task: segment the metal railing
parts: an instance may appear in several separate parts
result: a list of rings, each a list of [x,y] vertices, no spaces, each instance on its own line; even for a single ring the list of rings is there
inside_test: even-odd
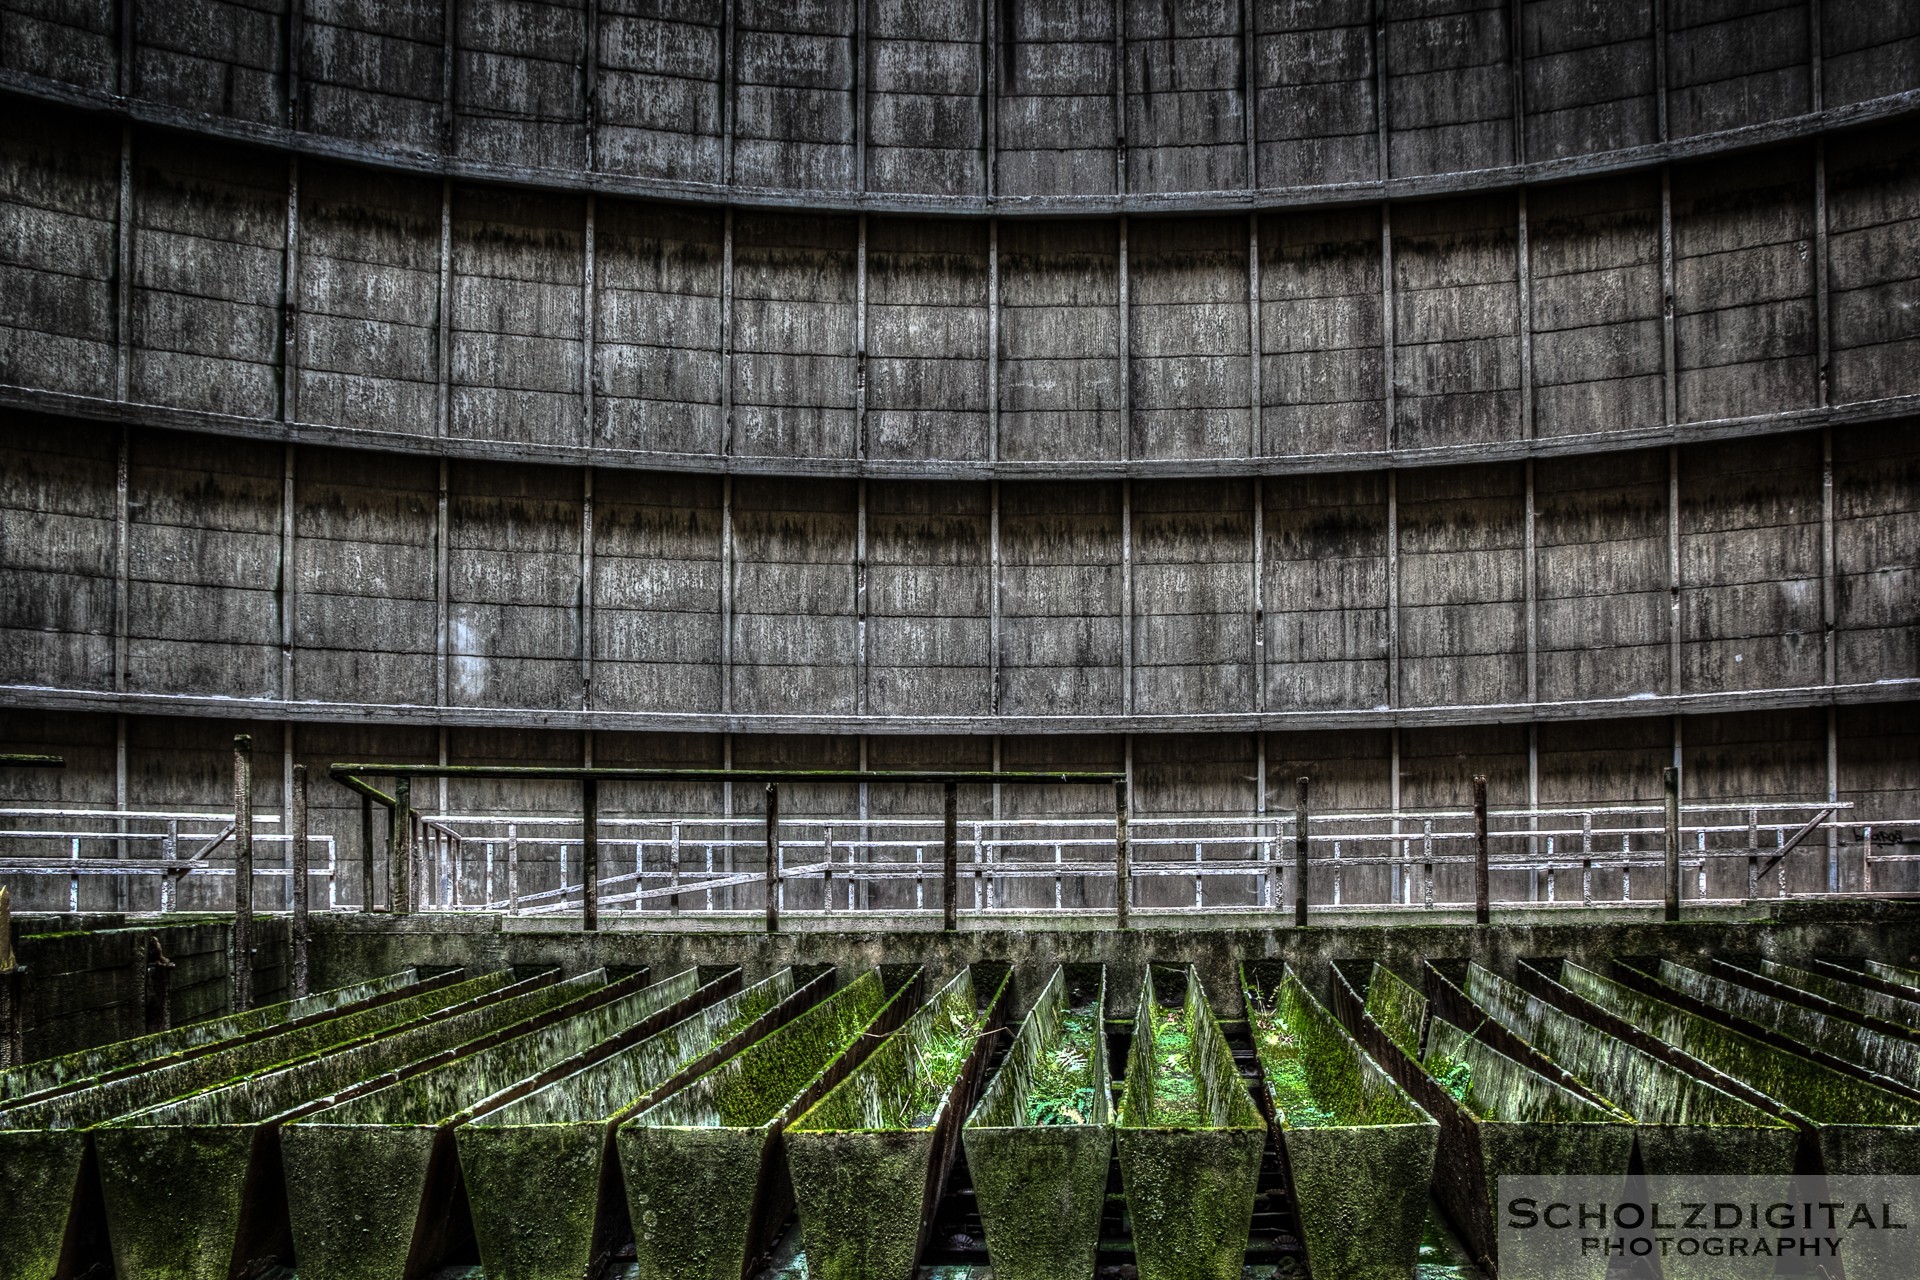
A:
[[[1770,802],[1687,805],[1680,809],[1680,897],[1692,903],[1839,893],[1847,851],[1862,861],[1862,892],[1873,892],[1873,865],[1920,860],[1920,855],[1875,852],[1871,826],[1863,837],[1842,820],[1849,804]],[[1663,805],[1488,810],[1487,865],[1500,905],[1659,902],[1667,863]],[[943,823],[940,819],[858,818],[782,818],[772,874],[779,912],[820,915],[941,909]],[[608,912],[686,914],[759,912],[754,891],[766,883],[764,818],[598,818],[599,905]],[[1474,905],[1454,871],[1477,867],[1479,838],[1472,809],[1313,814],[1305,836],[1313,905],[1428,909]],[[1275,911],[1298,895],[1297,818],[1278,815],[1130,819],[1129,897],[1134,910]],[[581,820],[572,817],[445,814],[424,823],[421,910],[540,915],[579,912],[583,903]],[[967,819],[959,823],[958,911],[965,913],[1112,913],[1118,896],[1115,842],[1110,818]],[[1788,880],[1789,854],[1813,860],[1818,889],[1795,891]]]
[[[66,880],[66,910],[80,911],[80,885],[82,877],[130,877],[135,884],[150,878],[158,879],[157,910],[176,911],[182,884],[189,879],[232,879],[237,873],[234,838],[237,826],[233,812],[118,810],[48,807],[0,807],[0,875],[12,881]],[[339,910],[337,843],[332,835],[308,834],[309,856],[319,850],[325,860],[309,864],[309,885],[320,882],[325,910]],[[278,865],[253,864],[252,877],[289,882],[283,900],[292,902],[293,837],[286,833],[253,833],[253,845],[279,847]],[[279,815],[255,814],[253,824],[281,825]],[[230,900],[208,905],[230,908]],[[22,847],[43,846],[39,852]]]

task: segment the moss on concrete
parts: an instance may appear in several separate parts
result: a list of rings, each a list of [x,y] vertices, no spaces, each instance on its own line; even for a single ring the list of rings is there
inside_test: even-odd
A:
[[[221,1042],[256,1036],[336,1010],[394,994],[416,980],[412,970],[234,1014],[230,1014],[147,1035],[117,1041],[0,1072],[0,1099],[16,1099],[57,1088],[82,1084],[107,1073],[181,1057],[218,1046]]]
[[[1920,1172],[1920,1103],[1780,1048],[1631,988],[1570,962],[1560,964],[1557,977],[1571,991],[1680,1052],[1742,1082],[1796,1118],[1813,1123],[1827,1173],[1906,1174]]]
[[[664,1101],[641,1112],[617,1130],[616,1143],[634,1233],[639,1280],[737,1280],[769,1242],[766,1232],[792,1212],[793,1196],[781,1142],[782,1125],[828,1088],[838,1064],[855,1054],[862,1039],[876,1035],[918,989],[917,973],[891,990],[878,970],[867,970],[839,992],[726,1060]]]
[[[1732,1017],[1763,1028],[1910,1087],[1920,1088],[1920,1042],[1898,1038],[1790,1001],[1776,999],[1760,991],[1673,961],[1660,961],[1655,972],[1662,983],[1677,992],[1719,1010]]]
[[[998,1280],[1052,1280],[1093,1274],[1112,1143],[1110,1085],[1106,1057],[1104,972],[1089,1002],[1069,1008],[1066,971],[1057,967],[1033,1005],[1006,1057],[962,1132],[991,1265]]]
[[[1410,1272],[1417,1257],[1438,1140],[1437,1125],[1361,1048],[1313,997],[1289,965],[1275,991],[1247,991],[1250,1022],[1276,1129],[1284,1148],[1302,1242],[1315,1280],[1399,1280]]]
[[[1134,1037],[1115,1125],[1115,1140],[1139,1269],[1144,1280],[1236,1280],[1242,1271],[1266,1127],[1243,1083],[1209,1005],[1198,972],[1186,969],[1180,1028],[1188,1043],[1175,1054],[1195,1085],[1195,1110],[1166,1117],[1157,1078],[1163,1072],[1165,1048],[1159,1040],[1166,1010],[1157,993],[1152,966],[1144,974],[1137,1007]]]
[[[617,1180],[608,1164],[613,1127],[711,1052],[757,1030],[777,1012],[792,1010],[795,976],[790,967],[753,986],[725,998],[624,1049],[620,1049],[455,1130],[455,1140],[483,1265],[492,1280],[567,1280],[587,1274],[612,1223],[602,1220],[618,1207]],[[819,996],[832,979],[823,974],[810,995]]]
[[[971,1101],[966,1086],[977,1076],[1006,993],[1004,977],[977,1004],[973,968],[964,969],[847,1077],[785,1129],[788,1158],[806,1246],[809,1275],[817,1280],[910,1280],[954,1146],[949,1139]]]
[[[1465,967],[1461,992],[1475,1007],[1592,1094],[1633,1117],[1642,1163],[1648,1173],[1675,1175],[1727,1173],[1788,1174],[1793,1169],[1799,1136],[1792,1126],[1564,1012],[1474,963]]]

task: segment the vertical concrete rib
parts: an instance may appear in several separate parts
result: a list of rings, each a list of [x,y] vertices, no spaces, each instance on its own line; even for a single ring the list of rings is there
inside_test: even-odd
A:
[[[288,0],[285,30],[284,58],[285,62],[285,104],[284,123],[287,128],[297,130],[301,127],[302,113],[303,27],[305,0]]]
[[[1129,236],[1129,218],[1123,214],[1117,221],[1117,350],[1120,448],[1122,461],[1130,461],[1133,456],[1133,424],[1131,382],[1131,367]]]
[[[593,708],[595,585],[595,514],[594,469],[590,465],[582,468],[582,496],[579,603],[577,614],[577,645],[580,662],[580,705],[584,710]]]
[[[722,476],[720,550],[720,710],[724,715],[732,712],[733,618],[735,562],[733,516],[733,475]]]
[[[1534,401],[1532,297],[1529,239],[1529,210],[1527,189],[1523,187],[1517,191],[1517,248],[1516,252],[1517,310],[1516,314],[1519,345],[1519,409],[1521,438],[1531,440],[1536,433]]]
[[[1388,88],[1386,14],[1387,0],[1374,0],[1373,49],[1375,78],[1376,118],[1377,174],[1380,181],[1384,182],[1391,177],[1390,149],[1390,122],[1388,106]]]
[[[990,495],[989,670],[990,685],[988,704],[990,715],[999,715],[1001,708],[1002,618],[1001,481],[996,477],[989,482]]]
[[[1387,510],[1386,515],[1388,670],[1387,705],[1397,708],[1401,704],[1400,569],[1398,520],[1397,470],[1389,469],[1387,473]]]
[[[1669,69],[1669,43],[1666,0],[1652,0],[1651,11],[1654,54],[1654,69],[1657,139],[1662,142],[1668,141],[1670,133],[1670,112],[1668,99]]]
[[[116,692],[126,692],[129,681],[130,566],[130,498],[129,494],[131,427],[123,425],[119,434],[116,456],[115,506],[115,558],[113,686]]]
[[[867,190],[867,156],[869,93],[871,74],[869,55],[870,0],[855,0],[854,108],[855,191],[863,193]]]
[[[1661,170],[1661,201],[1660,224],[1661,258],[1663,411],[1665,424],[1672,428],[1678,421],[1675,313],[1675,276],[1671,178],[1670,166],[1662,165]]]
[[[855,413],[855,447],[857,460],[863,464],[869,454],[867,410],[868,400],[868,351],[869,219],[866,213],[857,216],[856,272],[854,309]]]
[[[127,124],[121,128],[115,236],[115,398],[123,402],[130,398],[131,319],[134,258],[132,164],[132,128]]]
[[[987,366],[988,448],[988,462],[997,463],[1000,457],[1001,404],[1000,387],[1000,324],[999,219],[995,217],[988,220]]]
[[[444,154],[453,155],[456,132],[454,122],[455,108],[455,83],[457,64],[458,0],[443,0],[441,110],[442,148]]]
[[[1250,196],[1259,190],[1258,173],[1258,59],[1257,0],[1243,0],[1241,8],[1242,34],[1242,95],[1245,147],[1246,186]]]
[[[439,706],[444,707],[450,704],[450,632],[451,624],[449,598],[449,504],[448,500],[449,462],[443,455],[438,462],[435,538],[436,695]]]
[[[981,117],[983,144],[982,155],[983,168],[981,187],[983,198],[990,204],[996,193],[997,147],[997,112],[999,89],[999,55],[1001,35],[998,28],[998,0],[980,0],[983,60]]]
[[[1384,408],[1384,446],[1391,451],[1397,443],[1395,380],[1395,293],[1393,279],[1394,267],[1392,238],[1391,203],[1383,201],[1380,205],[1381,232],[1382,346],[1382,393]]]
[[[1682,670],[1681,649],[1683,593],[1680,535],[1680,463],[1678,446],[1668,446],[1667,550],[1668,554],[1669,618],[1668,693],[1676,696],[1682,692]]]
[[[580,391],[583,415],[581,437],[584,445],[590,449],[596,445],[595,370],[597,325],[597,198],[591,191],[585,198],[583,240],[582,303]]]
[[[1825,409],[1831,402],[1830,374],[1831,370],[1831,304],[1829,230],[1825,138],[1817,138],[1815,142],[1814,202],[1814,256],[1817,368],[1816,404]]]
[[[720,141],[720,184],[730,186],[733,180],[734,140],[736,130],[737,82],[735,60],[736,0],[723,0],[722,18],[720,73],[721,136]],[[730,245],[731,209],[727,213]]]

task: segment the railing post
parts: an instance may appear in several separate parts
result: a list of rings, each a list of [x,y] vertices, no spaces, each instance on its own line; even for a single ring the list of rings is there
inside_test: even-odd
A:
[[[1309,810],[1308,805],[1310,778],[1303,775],[1297,779],[1295,826],[1295,886],[1294,921],[1296,928],[1307,925],[1308,913]]]
[[[1680,772],[1678,766],[1668,766],[1664,772],[1665,827],[1665,857],[1664,920],[1677,922],[1680,912]]]
[[[160,880],[160,909],[163,914],[173,912],[176,904],[177,878],[171,871],[163,871]],[[163,861],[171,863],[178,861],[179,819],[169,819],[162,848]]]
[[[292,900],[292,996],[299,999],[309,993],[309,920],[310,898],[309,875],[309,815],[306,765],[296,763],[292,770],[292,814],[290,864]]]
[[[232,1009],[237,1012],[252,1008],[253,909],[252,901],[253,835],[251,741],[247,734],[234,737],[234,767],[233,774],[236,852],[234,882],[235,914],[231,937],[231,977]]]
[[[373,797],[361,794],[361,849],[362,913],[374,911],[374,878],[375,860],[373,826]]]
[[[954,932],[957,922],[957,784],[951,781],[944,783],[943,814],[943,926],[946,932]],[[978,886],[978,874],[976,870],[976,889]]]
[[[1115,781],[1116,862],[1116,894],[1118,927],[1122,929],[1130,928],[1131,890],[1129,817],[1130,804],[1128,782],[1124,778]]]
[[[388,849],[389,907],[394,914],[408,915],[413,911],[412,854],[413,832],[411,797],[411,778],[403,775],[395,779],[395,804],[390,813]]]
[[[1477,924],[1486,925],[1490,920],[1490,887],[1487,809],[1487,779],[1485,775],[1474,775],[1472,780],[1473,794],[1475,848],[1475,918]]]
[[[598,889],[599,873],[598,804],[597,779],[587,778],[582,781],[582,856],[583,930],[594,931],[598,929]]]
[[[777,782],[766,784],[765,847],[765,928],[769,935],[778,932],[778,895],[777,891],[778,863],[777,859],[779,811]]]

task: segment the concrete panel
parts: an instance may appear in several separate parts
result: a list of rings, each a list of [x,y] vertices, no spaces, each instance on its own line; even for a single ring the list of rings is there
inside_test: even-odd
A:
[[[1135,484],[1133,492],[1133,553],[1135,637],[1134,701],[1142,714],[1244,711],[1255,704],[1252,483],[1236,479]]]
[[[734,62],[736,126],[733,180],[748,185],[846,191],[855,184],[855,0],[828,0],[798,9],[772,0],[741,0],[735,11]]]
[[[1835,673],[1840,682],[1863,682],[1908,676],[1920,670],[1920,448],[1910,424],[1890,424],[1834,434],[1835,565]]]
[[[1271,479],[1264,482],[1263,629],[1267,685],[1264,705],[1272,710],[1372,707],[1388,704],[1388,588],[1386,482],[1382,475],[1360,473],[1313,479]]]
[[[262,697],[278,694],[280,660],[282,455],[280,446],[158,432],[137,432],[131,437],[129,458],[130,586],[127,608],[129,688],[146,692]]]
[[[978,222],[970,223],[876,219],[869,223],[866,332],[867,456],[887,459],[984,458],[991,456],[987,367],[989,358],[987,228]]]
[[[1384,398],[1380,216],[1376,209],[1273,216],[1261,218],[1262,453],[1273,455],[1374,450],[1387,447]]]
[[[117,7],[115,0],[69,0],[65,3],[48,4],[41,0],[11,0],[0,8],[6,19],[0,23],[0,63],[9,69],[106,92],[114,91],[118,66]]]
[[[857,219],[743,214],[736,222],[733,295],[733,452],[752,455],[847,458],[856,454],[856,355]]]
[[[1172,7],[1146,0],[1123,0],[1126,41],[1124,73],[1128,188],[1133,191],[1182,192],[1230,190],[1247,186],[1244,6],[1225,0]]]
[[[1012,461],[1115,457],[1124,449],[1120,417],[1117,230],[1113,224],[1037,223],[1004,224],[1001,237],[1001,457]]]
[[[1524,0],[1521,13],[1525,77],[1525,159],[1541,160],[1596,153],[1658,141],[1657,68],[1655,8],[1651,0],[1635,0],[1605,5],[1588,5],[1575,0]]]
[[[984,130],[981,7],[977,5],[932,6],[901,0],[872,0],[865,14],[869,27],[866,76],[870,85],[866,125],[866,184],[868,190],[956,195],[981,194],[984,190]]]
[[[1516,156],[1513,103],[1511,6],[1503,0],[1471,0],[1441,5],[1399,0],[1386,6],[1384,24],[1391,175],[1401,176],[1480,169],[1513,163]]]
[[[1134,220],[1129,225],[1129,306],[1132,456],[1138,458],[1239,457],[1250,453],[1249,395],[1248,223],[1238,217],[1182,220]]]
[[[1858,0],[1846,5],[1823,5],[1820,10],[1821,87],[1823,103],[1830,106],[1866,100],[1903,90],[1920,83],[1920,12],[1898,0]]]
[[[599,8],[598,84],[595,99],[595,157],[599,166],[612,171],[667,179],[724,182],[721,162],[722,0],[697,0],[663,5],[644,0],[606,0]]]
[[[1809,53],[1810,24],[1807,0],[1672,0],[1667,11],[1669,131],[1675,137],[1718,131],[1799,114],[1811,109]]]
[[[437,506],[437,465],[429,459],[399,458],[309,447],[296,457],[294,507],[295,697],[339,702],[429,704],[438,702],[435,529]]]
[[[1401,697],[1407,705],[1463,705],[1524,700],[1524,477],[1519,465],[1496,465],[1479,468],[1436,468],[1402,472],[1399,480]]]
[[[1814,288],[1812,158],[1804,148],[1790,148],[1674,169],[1672,174],[1678,414],[1682,420],[1719,419],[1805,407],[1813,403],[1817,388]]]
[[[437,432],[441,186],[436,182],[315,164],[304,166],[301,177],[300,322],[296,330],[299,359],[299,416],[301,420],[430,436]]]
[[[484,4],[456,6],[454,89],[454,150],[467,158],[494,163],[579,168],[587,163],[586,86],[582,68],[587,55],[588,18],[585,0],[488,0]]]
[[[582,477],[578,470],[455,463],[449,469],[448,532],[448,703],[467,706],[576,707],[581,706],[581,593]]]
[[[584,202],[572,196],[520,194],[503,190],[457,187],[453,196],[449,435],[472,439],[511,439],[571,445],[584,444],[582,353]]]
[[[1396,206],[1393,230],[1396,444],[1407,448],[1514,438],[1525,433],[1520,418],[1520,357],[1517,317],[1518,282],[1517,211],[1512,197],[1489,197]]]
[[[992,713],[990,660],[990,496],[987,486],[920,483],[868,484],[867,583],[868,639],[867,710],[874,715],[983,715]]]
[[[722,507],[720,482],[715,478],[615,471],[596,471],[594,496],[593,673],[589,706],[610,710],[716,712],[721,704]]]
[[[114,292],[119,142],[111,131],[28,104],[16,103],[9,108],[16,123],[0,140],[0,287],[0,382],[84,395],[110,396],[114,393],[115,327]]]
[[[1017,5],[1005,7],[1000,22],[1001,40],[995,190],[1007,194],[1056,195],[1112,194],[1116,190],[1117,146],[1123,124],[1116,116],[1115,18],[1119,7],[1108,0],[1083,0],[1063,6]]]
[[[132,88],[137,96],[196,113],[224,116],[260,124],[281,123],[285,117],[287,94],[286,67],[286,3],[282,0],[235,4],[226,0],[145,0],[131,10],[133,55]]]
[[[1380,177],[1377,86],[1373,6],[1362,0],[1316,0],[1306,4],[1262,0],[1254,6],[1256,43],[1255,76],[1258,180],[1261,187],[1366,181]]]
[[[1091,714],[1120,712],[1124,704],[1122,677],[1127,603],[1123,594],[1121,496],[1119,484],[1033,484],[1002,484],[1001,669],[1000,710],[1005,714]]]
[[[141,138],[135,148],[131,390],[133,399],[179,407],[262,417],[277,415],[281,322],[279,299],[284,263],[287,172],[285,159],[235,150],[216,151],[190,143]]]
[[[723,254],[723,219],[716,213],[602,200],[596,210],[595,441],[613,447],[712,454],[724,451],[724,429],[721,419],[721,273]]]
[[[1544,702],[1667,692],[1670,623],[1667,537],[1668,469],[1665,451],[1645,451],[1576,459],[1548,459],[1536,464],[1536,557],[1538,580],[1537,620],[1539,696]]]
[[[0,599],[0,678],[8,683],[106,689],[114,686],[116,470],[120,432],[109,428],[45,422],[12,414],[0,449],[0,546],[4,551],[8,586]]]
[[[1638,177],[1540,188],[1529,193],[1528,213],[1535,435],[1549,436],[1657,426],[1664,418],[1660,219],[1660,194],[1657,178]]]
[[[1839,403],[1912,393],[1916,356],[1920,354],[1920,324],[1915,318],[1920,295],[1920,276],[1914,248],[1920,213],[1920,146],[1909,128],[1893,128],[1843,135],[1829,144],[1827,153],[1831,354],[1829,395]]]
[[[1680,450],[1680,535],[1682,678],[1685,692],[1818,684],[1822,677],[1820,578],[1820,441],[1813,433],[1734,444],[1693,446]]]
[[[853,714],[860,676],[854,564],[858,516],[855,483],[844,481],[817,482],[800,488],[767,479],[741,478],[734,487],[734,521],[732,709],[744,713]]]
[[[429,150],[444,146],[446,123],[442,115],[445,8],[444,0],[306,0],[301,23],[301,126],[315,132],[373,143]]]

